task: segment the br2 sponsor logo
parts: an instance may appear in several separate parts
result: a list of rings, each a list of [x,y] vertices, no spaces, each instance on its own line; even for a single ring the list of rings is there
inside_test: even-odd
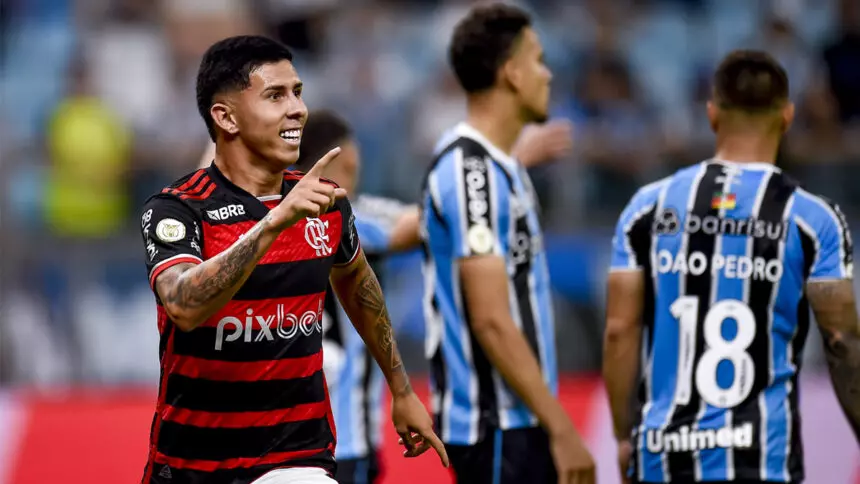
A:
[[[215,221],[223,221],[235,216],[245,215],[245,207],[240,204],[232,204],[213,210],[207,210],[206,213],[209,219]]]

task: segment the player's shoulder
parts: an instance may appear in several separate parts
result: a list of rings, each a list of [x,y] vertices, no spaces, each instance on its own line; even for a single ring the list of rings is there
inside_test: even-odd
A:
[[[806,208],[807,210],[820,211],[828,211],[838,207],[838,204],[830,198],[822,194],[813,192],[808,190],[805,187],[799,186],[795,189],[795,204],[800,208]]]
[[[622,213],[619,219],[623,222],[640,214],[645,213],[657,206],[661,197],[669,190],[690,184],[704,168],[704,163],[699,163],[681,168],[669,175],[640,187],[632,196]]]
[[[821,230],[823,226],[833,225],[840,230],[847,230],[848,225],[844,214],[838,204],[833,200],[823,195],[809,191],[802,187],[797,187],[795,190],[792,210],[794,217],[801,219],[802,222],[816,229]]]
[[[709,162],[701,162],[680,168],[668,176],[642,186],[631,198],[631,205],[644,205],[656,203],[661,194],[669,190],[687,187],[694,182],[694,180],[702,175],[709,165]]]
[[[144,210],[159,207],[168,207],[188,210],[195,213],[199,212],[199,205],[213,195],[216,185],[212,179],[208,168],[201,168],[179,178],[148,198],[144,204]]]
[[[498,158],[485,146],[471,137],[461,136],[454,139],[438,151],[432,165],[428,171],[428,176],[434,176],[438,185],[444,190],[445,186],[451,189],[458,188],[462,184],[467,183],[471,176],[478,178],[491,175],[500,176],[510,184],[514,174],[505,169]]]
[[[454,163],[459,159],[477,158],[482,160],[486,158],[491,158],[489,150],[480,143],[475,140],[465,136],[460,135],[443,138],[443,142],[440,142],[434,152],[434,160],[435,168],[439,168]]]
[[[676,174],[665,177],[647,184],[638,189],[631,198],[628,204],[628,209],[637,210],[647,206],[654,205],[658,200],[661,193],[668,188],[678,174]]]

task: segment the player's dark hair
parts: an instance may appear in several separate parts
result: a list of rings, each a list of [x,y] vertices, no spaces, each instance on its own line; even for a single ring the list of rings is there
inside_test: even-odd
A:
[[[294,166],[298,170],[307,172],[325,153],[352,137],[352,130],[347,121],[333,111],[325,110],[317,110],[309,113],[307,122],[303,128],[300,149],[300,155]]]
[[[721,108],[753,113],[772,110],[783,106],[788,99],[789,93],[789,82],[785,69],[771,56],[765,52],[754,50],[736,50],[725,56],[714,75],[714,99]]]
[[[285,60],[292,61],[293,57],[292,52],[284,45],[274,40],[260,36],[236,36],[223,39],[210,46],[203,56],[198,72],[196,84],[196,98],[199,112],[205,122],[211,138],[215,140],[215,125],[209,111],[216,95],[228,91],[240,91],[250,87],[250,74],[260,66]]]
[[[479,92],[494,86],[499,68],[509,59],[523,31],[531,25],[531,18],[526,12],[516,7],[499,3],[490,5],[474,7],[456,26],[449,46],[449,62],[460,84],[467,93]]]

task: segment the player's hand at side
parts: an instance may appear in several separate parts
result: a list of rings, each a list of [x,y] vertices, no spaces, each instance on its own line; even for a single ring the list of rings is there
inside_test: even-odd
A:
[[[282,202],[276,207],[270,211],[270,222],[276,230],[283,230],[293,225],[300,220],[307,217],[317,217],[326,212],[337,200],[346,196],[346,191],[341,188],[337,188],[320,180],[321,175],[330,162],[340,154],[340,148],[336,147],[322,157],[289,192]]]
[[[539,125],[529,125],[524,128],[514,148],[514,155],[527,167],[537,166],[543,163],[554,161],[569,155],[573,148],[573,128],[572,123],[566,120],[555,120]]]
[[[570,430],[551,434],[550,439],[550,449],[558,475],[558,484],[595,484],[596,480],[595,463],[589,451],[571,424]]]
[[[449,460],[444,445],[432,429],[432,420],[424,406],[412,391],[404,394],[394,396],[392,402],[392,419],[396,430],[400,437],[399,444],[406,446],[405,457],[416,457],[422,454],[432,447],[439,456],[443,466],[449,467]]]
[[[622,484],[631,484],[631,479],[628,475],[628,471],[633,453],[632,445],[629,440],[618,441],[618,462],[621,480]]]

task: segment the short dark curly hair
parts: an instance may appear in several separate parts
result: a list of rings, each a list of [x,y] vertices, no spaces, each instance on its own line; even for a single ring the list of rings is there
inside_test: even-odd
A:
[[[294,166],[298,170],[306,172],[324,155],[336,146],[352,138],[352,130],[348,122],[342,117],[333,111],[327,110],[318,110],[309,113],[308,119],[302,131],[300,150],[300,155]]]
[[[789,99],[789,80],[785,70],[776,59],[764,51],[752,50],[735,50],[726,55],[721,62],[714,76],[714,99],[721,108],[750,112],[768,111],[783,106]]]
[[[292,52],[284,45],[274,40],[261,36],[245,36],[227,37],[210,46],[203,56],[198,72],[196,83],[196,99],[199,112],[206,124],[209,134],[214,142],[216,138],[215,124],[209,112],[216,95],[231,90],[242,91],[250,86],[250,74],[261,65],[293,60]]]
[[[449,62],[460,84],[467,93],[473,93],[483,91],[492,87],[495,83],[498,70],[510,57],[515,46],[523,31],[531,25],[531,19],[528,13],[516,7],[500,3],[474,7],[456,26],[449,47]]]

